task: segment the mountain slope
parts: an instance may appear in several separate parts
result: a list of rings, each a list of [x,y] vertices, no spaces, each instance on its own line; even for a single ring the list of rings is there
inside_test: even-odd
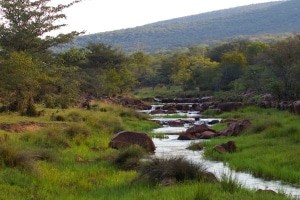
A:
[[[116,46],[120,46],[127,51],[133,51],[140,49],[150,52],[165,49],[172,49],[194,45],[202,43],[211,43],[217,40],[224,40],[240,36],[251,36],[263,34],[300,33],[300,0],[292,0],[287,1],[274,2],[245,6],[218,11],[163,21],[134,28],[126,29],[115,31],[95,34],[78,37],[73,43],[77,46],[85,46],[90,42],[101,42]]]

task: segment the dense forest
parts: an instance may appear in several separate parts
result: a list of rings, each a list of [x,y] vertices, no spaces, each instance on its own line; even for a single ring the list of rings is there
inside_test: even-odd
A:
[[[138,50],[149,52],[153,52],[165,50],[171,50],[188,47],[198,44],[214,44],[220,41],[226,41],[239,38],[247,38],[256,37],[268,40],[278,37],[283,37],[288,33],[299,33],[300,29],[300,2],[297,0],[292,0],[288,1],[279,1],[245,6],[201,14],[164,21],[133,28],[103,33],[81,36],[75,39],[72,45],[63,46],[64,48],[72,46],[75,47],[86,47],[90,42],[94,43],[99,42],[123,48],[124,51],[131,52]]]

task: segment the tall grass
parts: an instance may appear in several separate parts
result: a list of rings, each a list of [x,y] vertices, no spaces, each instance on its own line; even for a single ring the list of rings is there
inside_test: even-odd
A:
[[[188,180],[205,180],[214,181],[217,179],[213,175],[209,173],[200,165],[193,163],[182,158],[170,158],[168,159],[154,159],[149,162],[141,167],[139,178],[145,178],[153,183],[159,183],[165,179],[174,179],[179,182],[182,182]]]
[[[146,131],[157,125],[152,122],[146,121],[138,115],[131,114],[132,111],[113,105],[99,103],[97,109],[88,110],[72,109],[46,109],[46,115],[36,118],[28,118],[15,113],[0,114],[0,121],[4,123],[15,123],[27,121],[33,121],[45,124],[43,128],[36,132],[13,134],[0,130],[0,136],[8,133],[9,139],[0,143],[2,154],[0,161],[0,199],[22,200],[27,199],[56,199],[60,200],[73,199],[101,199],[105,200],[160,199],[164,200],[200,199],[254,199],[279,200],[288,198],[282,196],[266,194],[258,194],[252,191],[242,190],[232,193],[223,190],[220,184],[201,180],[188,180],[166,187],[151,184],[147,181],[134,184],[131,183],[138,176],[138,172],[131,170],[122,170],[108,159],[101,159],[116,156],[118,151],[108,148],[109,140],[117,130],[122,129]],[[52,113],[62,116],[66,121],[50,121]],[[92,162],[76,162],[77,158]],[[76,143],[76,137],[80,135],[80,142]],[[88,129],[88,135],[81,130]],[[78,125],[80,130],[74,129]],[[67,133],[73,129],[71,134]],[[43,108],[38,104],[39,109]],[[52,161],[52,152],[54,156]]]
[[[121,150],[113,161],[114,165],[115,164],[122,169],[127,170],[132,170],[137,169],[139,168],[141,163],[140,160],[144,156],[146,155],[146,150],[141,147],[137,145],[133,145],[125,149],[121,149]]]

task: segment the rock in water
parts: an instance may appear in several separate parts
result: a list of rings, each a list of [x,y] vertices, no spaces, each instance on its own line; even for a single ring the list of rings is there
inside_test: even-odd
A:
[[[155,146],[152,140],[147,134],[143,133],[131,132],[127,131],[123,131],[118,133],[110,140],[109,147],[117,149],[119,149],[131,146],[132,145],[138,145],[144,148],[150,152],[154,152],[155,150]]]
[[[187,140],[204,139],[209,139],[216,136],[216,131],[212,129],[210,129],[207,125],[203,124],[199,125],[196,125],[186,130],[186,132],[182,134],[180,134],[179,138],[178,136],[178,140]],[[204,135],[202,134],[205,133]]]

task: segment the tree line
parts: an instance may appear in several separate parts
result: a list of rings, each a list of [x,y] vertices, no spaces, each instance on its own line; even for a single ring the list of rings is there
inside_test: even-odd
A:
[[[65,25],[55,23],[59,20],[65,18],[63,10],[81,1],[73,1],[67,5],[49,6],[50,0],[2,0],[0,5],[3,16],[0,28],[0,102],[3,110],[17,111],[29,115],[36,115],[34,103],[43,103],[48,107],[59,107],[64,108],[75,105],[84,97],[91,96],[97,98],[127,95],[137,88],[163,86],[169,87],[174,85],[179,86],[183,91],[191,90],[200,95],[209,95],[221,91],[232,93],[240,93],[250,90],[260,93],[270,93],[279,99],[300,99],[300,36],[296,36],[280,41],[271,43],[244,40],[225,43],[209,48],[205,46],[194,46],[183,51],[155,54],[149,54],[139,51],[129,54],[115,47],[100,43],[91,43],[85,48],[73,48],[61,53],[52,52],[50,48],[70,41],[80,33],[75,31],[67,34],[61,34],[57,36],[46,36],[44,35]]]

